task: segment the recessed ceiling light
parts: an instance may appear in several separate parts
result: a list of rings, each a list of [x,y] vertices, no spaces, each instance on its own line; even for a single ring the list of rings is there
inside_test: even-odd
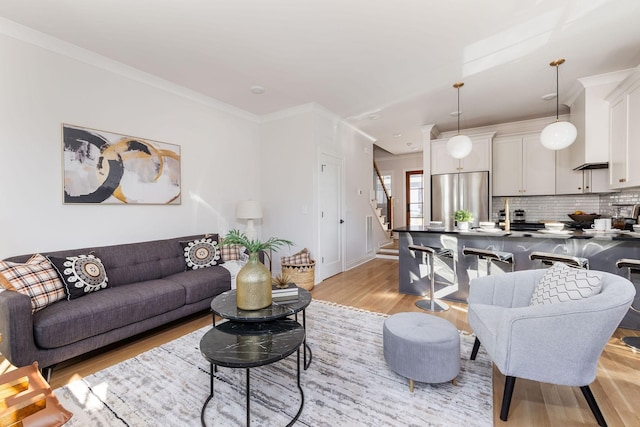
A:
[[[450,116],[457,117],[458,117],[458,116],[463,114],[463,112],[459,111],[454,111],[450,113]]]
[[[542,96],[541,97],[542,100],[548,101],[556,98],[557,96],[557,94],[555,93],[549,93]]]
[[[254,94],[262,94],[265,92],[265,88],[259,85],[253,85],[255,86],[251,86],[250,91]]]
[[[393,137],[398,138],[402,136],[402,133],[395,133],[394,132]]]
[[[376,120],[381,116],[377,113],[372,113],[367,116],[370,120]]]
[[[406,145],[408,146],[412,146],[412,142],[407,142]]]

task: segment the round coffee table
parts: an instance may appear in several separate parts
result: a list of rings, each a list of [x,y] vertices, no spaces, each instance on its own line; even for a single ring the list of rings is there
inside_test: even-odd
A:
[[[302,311],[302,326],[306,331],[306,308],[310,303],[312,299],[311,293],[305,289],[299,288],[298,293],[298,299],[284,302],[274,302],[269,306],[265,308],[257,310],[242,310],[237,307],[236,298],[236,290],[227,291],[215,297],[211,303],[211,307],[213,314],[213,323],[215,328],[215,314],[230,321],[243,322],[265,322],[284,318],[294,315],[297,322],[298,318],[298,313]],[[312,352],[305,339],[303,350],[304,358],[304,370],[309,368],[312,358]]]
[[[213,328],[204,335],[200,343],[200,349],[203,356],[210,364],[210,394],[203,405],[201,412],[201,424],[206,427],[204,413],[208,404],[214,396],[214,374],[216,366],[246,369],[246,414],[247,426],[250,426],[250,368],[267,365],[283,359],[297,351],[297,385],[301,398],[300,407],[288,426],[293,425],[300,415],[304,405],[304,395],[300,382],[300,347],[305,339],[305,330],[298,322],[292,319],[281,319],[264,322],[248,322],[226,321]]]

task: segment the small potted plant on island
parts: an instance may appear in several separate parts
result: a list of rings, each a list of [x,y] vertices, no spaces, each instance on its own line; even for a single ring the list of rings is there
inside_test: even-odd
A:
[[[246,235],[238,230],[231,230],[222,241],[222,245],[237,245],[245,247],[249,255],[249,260],[245,266],[239,271],[236,277],[236,295],[237,307],[244,310],[258,310],[269,306],[272,302],[272,279],[271,272],[258,258],[260,251],[275,250],[284,245],[290,246],[294,244],[289,240],[272,237],[263,242],[256,239],[251,241]]]
[[[471,221],[473,223],[473,214],[469,211],[464,209],[460,209],[455,212],[454,218],[457,224],[457,228],[461,231],[465,231],[469,230]]]

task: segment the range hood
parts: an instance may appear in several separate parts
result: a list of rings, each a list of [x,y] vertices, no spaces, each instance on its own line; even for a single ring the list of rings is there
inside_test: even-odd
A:
[[[609,156],[609,103],[605,100],[608,95],[628,74],[630,70],[624,70],[615,72],[577,79],[582,88],[571,104],[571,122],[576,126],[578,133],[576,140],[569,148],[569,157],[572,161],[574,170],[588,170],[608,168]]]
[[[584,170],[605,169],[607,169],[609,166],[608,162],[593,162],[591,163],[585,163],[579,166],[574,168],[573,170],[577,171]]]

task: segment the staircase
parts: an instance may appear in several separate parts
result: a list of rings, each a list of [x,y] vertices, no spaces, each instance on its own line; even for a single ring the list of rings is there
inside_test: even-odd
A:
[[[376,258],[385,259],[390,259],[397,260],[399,259],[398,240],[393,238],[393,241],[387,245],[380,247],[376,254]]]
[[[380,224],[389,239],[392,239],[393,234],[390,229],[390,225],[386,217],[383,213],[384,207],[378,207],[377,202],[374,198],[371,202],[371,205]]]

